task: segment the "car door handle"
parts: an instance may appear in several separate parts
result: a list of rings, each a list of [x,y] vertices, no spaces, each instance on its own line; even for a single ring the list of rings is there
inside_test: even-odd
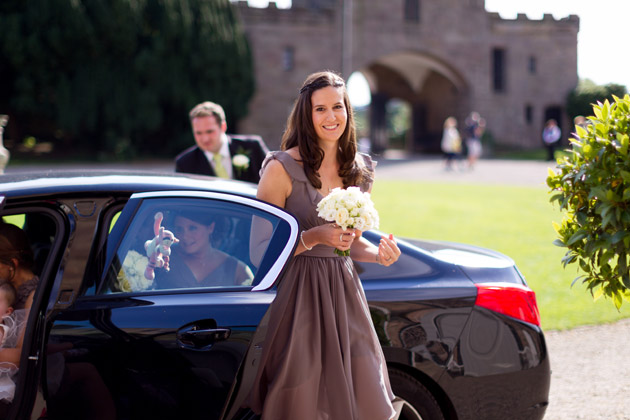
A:
[[[205,328],[197,323],[193,323],[183,327],[178,330],[176,338],[178,345],[183,348],[199,351],[204,351],[208,350],[217,342],[227,340],[231,334],[231,329],[218,327],[214,326],[210,328]]]
[[[229,328],[216,328],[214,329],[192,330],[185,333],[187,334],[204,339],[205,338],[211,338],[218,341],[225,340],[230,337],[231,331]]]

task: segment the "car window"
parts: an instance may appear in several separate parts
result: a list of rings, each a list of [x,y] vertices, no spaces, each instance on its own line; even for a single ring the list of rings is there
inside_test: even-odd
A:
[[[99,294],[146,292],[179,289],[213,289],[238,288],[249,289],[264,276],[269,264],[264,263],[271,258],[267,254],[274,241],[262,241],[264,249],[260,253],[265,258],[257,258],[251,253],[252,235],[252,223],[256,234],[256,226],[264,226],[263,230],[272,235],[281,223],[282,219],[254,207],[222,200],[187,198],[155,198],[144,200],[130,222],[116,251],[115,258],[108,270],[105,283]]]

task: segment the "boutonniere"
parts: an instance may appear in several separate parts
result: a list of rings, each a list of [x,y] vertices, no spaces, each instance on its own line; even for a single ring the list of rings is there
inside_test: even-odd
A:
[[[247,170],[250,164],[249,151],[239,148],[236,153],[232,158],[232,163],[239,175],[244,171]]]

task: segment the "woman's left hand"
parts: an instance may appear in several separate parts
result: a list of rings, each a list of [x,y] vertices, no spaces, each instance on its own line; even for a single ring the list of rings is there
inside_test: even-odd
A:
[[[377,261],[384,266],[389,266],[398,260],[401,254],[401,252],[392,234],[387,237],[382,235],[378,248]]]

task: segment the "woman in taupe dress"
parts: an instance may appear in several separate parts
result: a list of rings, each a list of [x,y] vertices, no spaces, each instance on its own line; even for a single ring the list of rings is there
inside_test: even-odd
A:
[[[387,369],[380,345],[372,325],[366,298],[352,260],[390,265],[399,258],[400,252],[392,235],[382,238],[378,248],[361,237],[361,232],[350,229],[346,231],[317,217],[316,204],[335,187],[359,186],[363,191],[371,191],[374,164],[369,157],[357,153],[353,115],[343,79],[331,71],[311,74],[304,83],[288,121],[280,151],[269,154],[263,165],[262,176],[258,189],[258,198],[284,208],[293,213],[299,221],[301,232],[295,255],[279,282],[277,295],[270,308],[268,331],[258,372],[248,405],[265,420],[390,420],[396,415],[391,403],[394,398],[388,379]],[[351,257],[339,257],[334,252],[334,248],[351,251]]]

